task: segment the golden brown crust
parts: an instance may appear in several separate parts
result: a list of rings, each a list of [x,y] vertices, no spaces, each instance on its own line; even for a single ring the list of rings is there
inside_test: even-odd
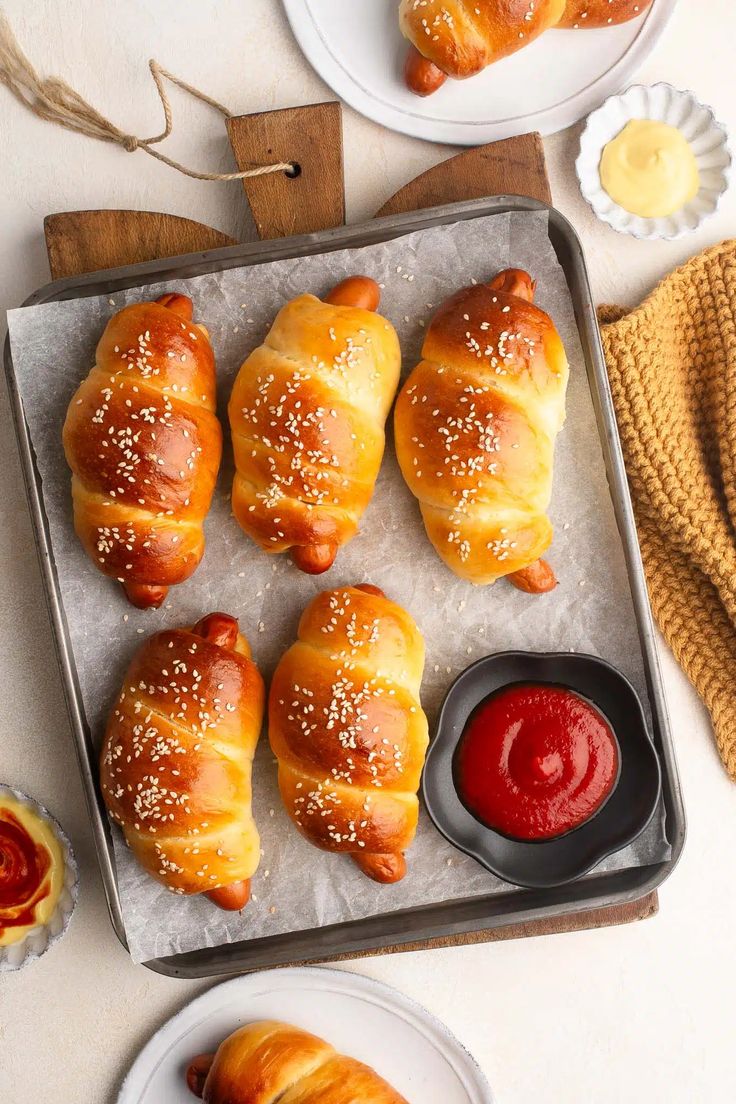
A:
[[[90,558],[105,575],[131,585],[131,601],[139,605],[157,605],[163,599],[160,589],[149,594],[145,587],[164,588],[187,579],[196,568],[204,552],[203,523],[211,501],[221,457],[222,433],[215,412],[215,361],[206,331],[184,318],[182,312],[191,314],[191,301],[183,296],[166,296],[167,302],[143,302],[124,308],[111,318],[97,346],[96,364],[71,401],[63,430],[64,451],[71,470],[75,528]]]
[[[401,0],[400,23],[402,32],[423,56],[435,64],[442,72],[455,79],[462,79],[475,75],[491,64],[521,49],[558,22],[565,8],[565,0],[487,0]]]
[[[302,295],[281,309],[263,345],[251,354],[236,379],[229,405],[236,467],[232,498],[234,513],[243,530],[267,552],[278,553],[293,548],[307,548],[298,565],[313,574],[328,569],[339,547],[355,534],[360,516],[370,500],[383,456],[385,421],[398,384],[401,356],[396,333],[386,319],[363,307],[324,303],[310,295]],[[363,294],[371,290],[360,281]]]
[[[135,654],[109,719],[101,757],[101,788],[110,816],[123,829],[127,842],[144,868],[175,893],[196,894],[247,881],[258,868],[259,838],[251,813],[251,765],[261,727],[264,702],[264,684],[243,637],[237,635],[237,621],[219,613],[201,621],[194,629],[169,630],[152,635]],[[227,619],[235,626],[235,646],[223,646],[203,636],[222,639]],[[241,887],[238,893],[243,901],[248,899]]]
[[[651,6],[651,0],[567,0],[566,8],[558,25],[559,28],[593,29],[620,24],[637,18]]]
[[[227,1038],[218,1049],[208,1073],[202,1092],[205,1104],[338,1104],[407,1104],[404,1098],[370,1068],[354,1059],[339,1054],[328,1043],[296,1027],[274,1021],[263,1021],[244,1026]],[[207,1067],[208,1056],[199,1056],[189,1084],[199,1087],[201,1071]]]
[[[306,837],[320,849],[378,856],[400,856],[415,836],[418,812],[417,793],[428,740],[426,718],[418,701],[424,660],[424,645],[417,626],[403,609],[372,588],[345,587],[320,593],[305,610],[300,622],[297,642],[283,656],[274,674],[269,699],[269,740],[279,763],[279,786],[288,814]]]
[[[552,540],[552,527],[545,513],[550,500],[554,441],[564,421],[568,368],[563,346],[552,320],[529,299],[534,287],[529,276],[512,269],[488,285],[471,285],[450,298],[434,316],[423,346],[423,357],[399,393],[395,413],[395,439],[398,459],[404,478],[419,502],[428,536],[444,561],[460,577],[482,584],[527,567],[541,556]]]

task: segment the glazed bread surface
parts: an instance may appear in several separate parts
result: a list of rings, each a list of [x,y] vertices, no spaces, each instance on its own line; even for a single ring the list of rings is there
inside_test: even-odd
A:
[[[215,360],[206,330],[192,323],[192,303],[186,296],[170,295],[153,302],[136,303],[117,312],[109,322],[97,347],[96,363],[70,402],[63,431],[63,445],[72,474],[72,490],[75,528],[88,555],[102,573],[121,582],[133,605],[160,606],[169,586],[186,580],[198,566],[204,551],[203,522],[209,508],[221,459],[222,433],[215,411]]]
[[[400,7],[400,24],[402,32],[423,56],[452,78],[461,79],[475,75],[492,63],[521,49],[558,22],[564,11],[566,0],[454,0],[402,0]]]
[[[303,1030],[273,1020],[245,1025],[227,1038],[218,1049],[203,1087],[204,1104],[407,1104],[406,1100],[368,1066],[338,1053],[331,1045]]]
[[[458,292],[439,309],[427,332],[421,360],[402,387],[395,409],[395,445],[403,476],[419,503],[427,534],[441,558],[459,576],[479,585],[530,567],[552,543],[552,527],[546,512],[551,497],[554,441],[564,422],[568,365],[562,342],[552,320],[531,301],[534,286],[529,275],[508,269],[488,285],[473,285]]]
[[[397,881],[405,872],[403,853],[415,836],[418,814],[417,794],[428,741],[427,722],[418,699],[424,663],[424,642],[410,614],[372,587],[339,587],[319,594],[306,609],[300,621],[297,641],[283,656],[274,674],[269,699],[269,738],[279,766],[279,786],[287,812],[306,838],[324,850],[349,853],[365,873],[379,881]]]
[[[165,630],[152,635],[136,652],[109,718],[101,756],[101,788],[111,819],[120,826],[137,860],[155,878],[177,894],[209,893],[250,879],[259,864],[260,846],[251,808],[251,766],[262,723],[264,703],[264,684],[234,617],[214,613],[190,629]]]
[[[329,568],[339,548],[355,534],[360,517],[371,498],[384,451],[384,425],[399,381],[400,351],[395,329],[380,315],[363,307],[325,302],[307,293],[283,306],[263,344],[250,355],[239,372],[229,404],[236,468],[232,496],[233,512],[244,531],[265,551],[277,554],[293,548],[294,561],[307,572],[318,573]]]
[[[595,29],[623,23],[637,18],[651,6],[651,0],[567,0],[565,11],[558,25],[561,28],[586,29]]]

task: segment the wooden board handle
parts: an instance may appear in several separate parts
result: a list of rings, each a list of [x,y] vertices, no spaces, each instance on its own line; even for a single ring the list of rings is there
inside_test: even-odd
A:
[[[257,113],[229,118],[227,122],[228,135],[239,167],[242,171],[260,163],[292,161],[297,172],[291,177],[282,172],[244,179],[243,183],[259,236],[263,240],[314,232],[342,225],[345,220],[341,107],[339,103],[329,102],[309,106]]]
[[[551,195],[542,140],[538,133],[530,133],[469,150],[451,157],[408,183],[380,208],[376,215],[398,214],[443,204],[497,195],[523,195],[551,205]]]
[[[48,215],[44,220],[44,231],[52,278],[57,279],[116,267],[237,244],[227,235],[206,225],[181,217],[162,213],[119,210],[89,210]]]

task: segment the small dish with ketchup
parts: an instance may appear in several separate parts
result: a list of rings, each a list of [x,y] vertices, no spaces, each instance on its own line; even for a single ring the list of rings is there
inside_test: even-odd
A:
[[[652,818],[662,786],[660,766],[639,698],[630,682],[615,667],[596,657],[582,654],[505,652],[483,658],[462,673],[446,694],[422,780],[425,802],[436,827],[451,843],[507,882],[529,888],[550,888],[576,879],[638,837]]]

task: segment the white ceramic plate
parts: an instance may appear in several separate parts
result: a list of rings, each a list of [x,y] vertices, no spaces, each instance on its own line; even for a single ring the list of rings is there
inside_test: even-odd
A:
[[[287,15],[303,52],[325,82],[354,109],[388,128],[431,141],[461,145],[478,145],[534,130],[548,135],[573,124],[625,85],[652,49],[672,13],[677,0],[656,0],[644,16],[625,25],[597,30],[550,30],[526,48],[466,81],[449,81],[435,95],[423,100],[406,90],[402,76],[407,45],[398,28],[398,0],[283,0]]]
[[[493,1096],[478,1066],[445,1026],[414,1002],[385,985],[356,974],[324,968],[290,968],[247,975],[216,986],[192,1002],[162,1027],[142,1050],[126,1078],[117,1104],[195,1104],[196,1098],[187,1090],[184,1078],[187,1063],[199,1053],[213,1052],[226,1036],[245,1022],[275,1018],[294,1024],[328,1040],[336,1049],[370,1065],[413,1104],[493,1104]]]

